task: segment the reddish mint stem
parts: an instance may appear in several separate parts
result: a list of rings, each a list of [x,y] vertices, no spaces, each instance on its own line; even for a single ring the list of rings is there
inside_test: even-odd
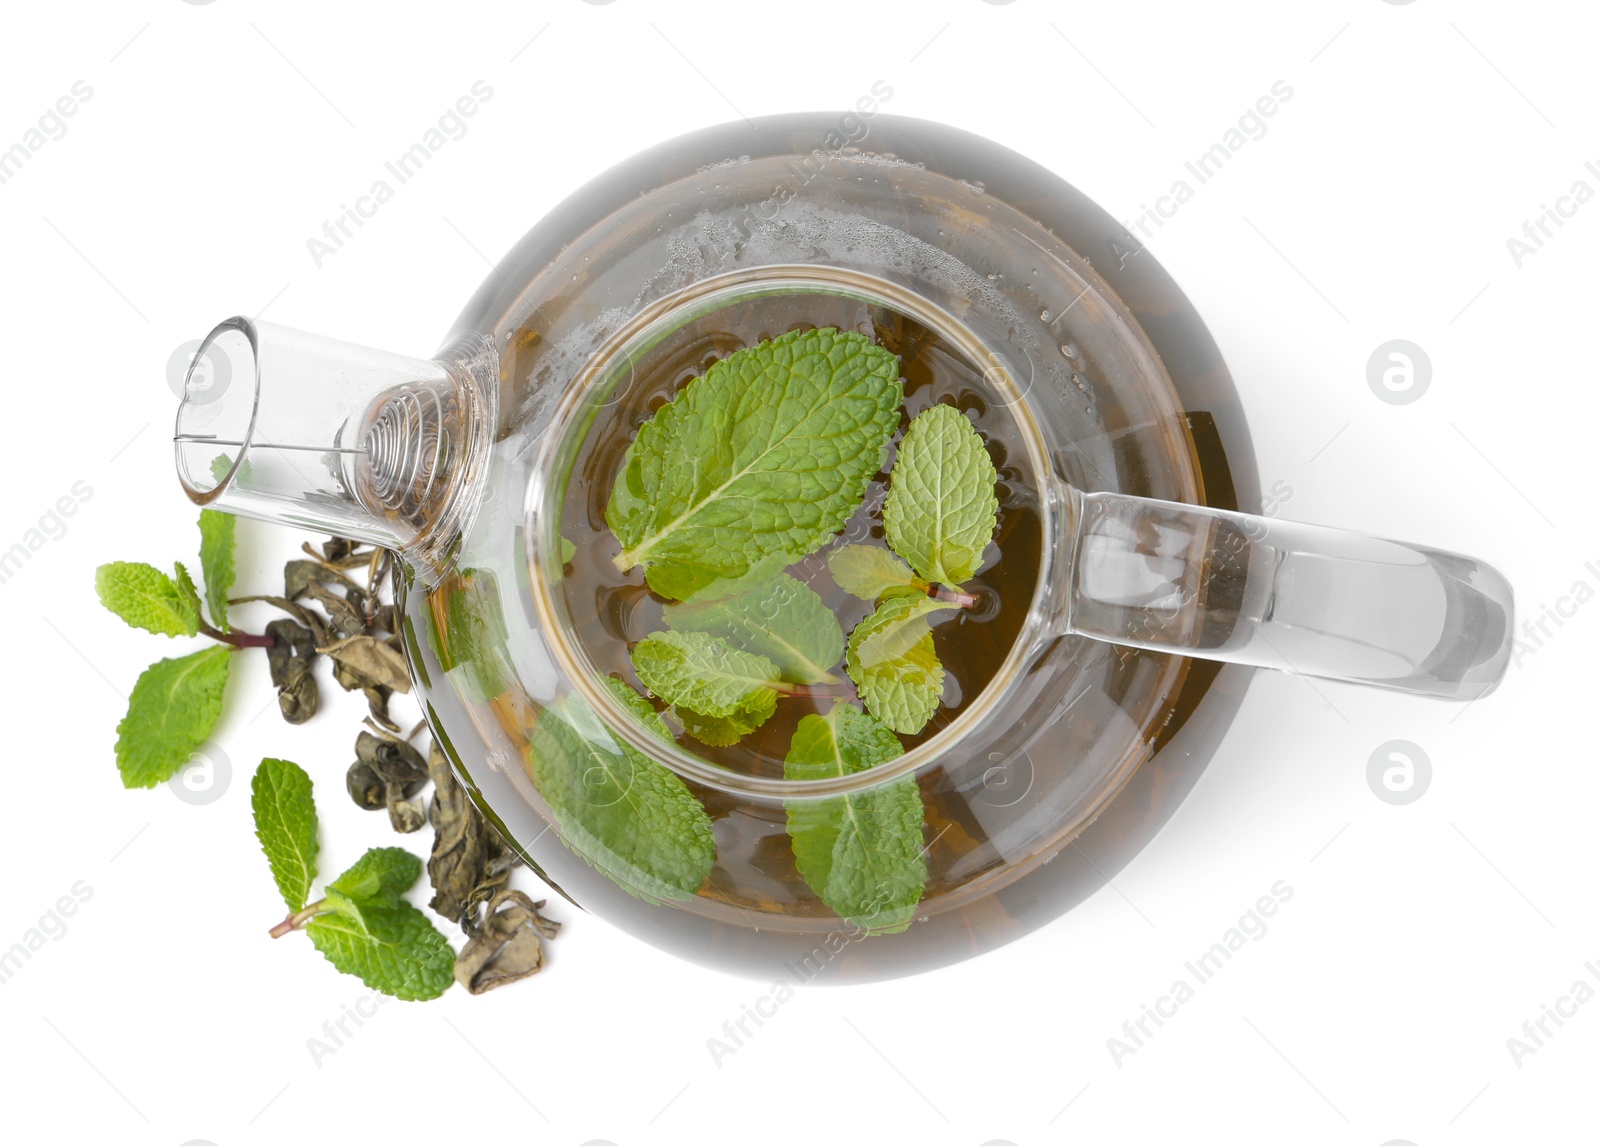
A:
[[[935,587],[931,594],[936,599],[953,603],[963,608],[972,608],[978,603],[978,598],[974,595],[943,587]]]
[[[319,900],[297,913],[292,913],[269,930],[269,937],[278,938],[302,926],[313,917],[326,911],[328,906],[326,900]]]
[[[277,643],[272,636],[264,634],[259,635],[233,630],[225,633],[216,629],[201,619],[199,626],[201,632],[218,641],[239,648],[261,647],[266,648],[274,647]]]

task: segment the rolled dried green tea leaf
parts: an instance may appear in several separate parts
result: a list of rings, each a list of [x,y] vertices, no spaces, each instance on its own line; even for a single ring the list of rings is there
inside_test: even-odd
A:
[[[336,679],[347,689],[371,684],[386,687],[402,693],[409,692],[411,685],[409,671],[403,654],[386,641],[367,635],[359,635],[338,640],[317,650],[333,659],[338,667],[345,670],[346,675],[341,676],[336,670]]]
[[[489,903],[484,922],[457,957],[455,968],[455,980],[475,996],[538,973],[543,964],[541,938],[554,938],[560,925],[541,916],[544,901],[535,902],[522,891],[506,889],[498,893]]]

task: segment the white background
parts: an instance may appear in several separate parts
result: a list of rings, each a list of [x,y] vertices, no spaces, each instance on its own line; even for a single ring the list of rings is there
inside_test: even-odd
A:
[[[94,495],[0,592],[5,607],[6,819],[0,949],[16,941],[78,880],[93,896],[0,992],[0,1079],[9,1138],[132,1143],[339,1141],[369,1131],[403,1142],[495,1134],[520,1142],[862,1141],[1440,1143],[1591,1140],[1600,1002],[1588,1003],[1519,1067],[1505,1041],[1600,963],[1595,881],[1594,657],[1600,606],[1587,602],[1516,666],[1496,695],[1467,707],[1262,674],[1200,785],[1155,843],[1092,900],[1025,940],[968,964],[885,985],[803,989],[738,1053],[715,1065],[705,1041],[768,988],[680,963],[554,899],[564,929],[541,976],[487,997],[387,1005],[319,1066],[306,1042],[366,992],[295,938],[267,940],[276,900],[250,829],[247,776],[264,753],[301,760],[319,780],[327,871],[394,837],[341,794],[359,703],[326,687],[326,714],[301,729],[278,720],[259,658],[240,659],[217,740],[233,762],[232,786],[207,806],[120,787],[111,750],[126,691],[146,663],[187,647],[124,628],[94,602],[92,569],[104,560],[195,561],[195,518],[170,472],[168,356],[237,312],[425,358],[496,257],[572,188],[648,144],[741,115],[847,108],[878,79],[894,88],[884,110],[954,123],[1031,155],[1130,220],[1280,79],[1293,100],[1149,242],[1210,324],[1246,401],[1264,481],[1293,488],[1281,516],[1405,538],[1483,557],[1509,575],[1525,618],[1600,577],[1593,497],[1595,275],[1600,202],[1588,204],[1518,269],[1505,241],[1599,162],[1591,7],[1475,3],[904,4],[463,3],[456,5],[141,1],[7,7],[0,74],[0,149],[16,141],[79,79],[94,94],[0,191],[7,402],[2,550],[80,480]],[[319,270],[305,244],[478,79],[495,93],[455,140]],[[1136,1054],[1115,1065],[1106,1043],[1278,879],[1295,890],[1270,925]],[[1434,364],[1431,389],[1412,405],[1386,405],[1366,385],[1367,356],[1393,337],[1419,343]],[[1432,786],[1408,807],[1380,802],[1364,776],[1372,749],[1395,737],[1415,742],[1433,761]],[[296,536],[245,524],[239,591],[267,589]]]

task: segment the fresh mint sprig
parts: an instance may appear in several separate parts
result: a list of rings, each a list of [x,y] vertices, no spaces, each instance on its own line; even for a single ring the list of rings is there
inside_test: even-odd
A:
[[[422,861],[402,848],[371,848],[348,870],[325,886],[323,898],[307,904],[316,875],[317,821],[310,777],[297,765],[287,760],[264,758],[252,780],[252,806],[257,833],[279,891],[289,909],[289,915],[269,932],[275,938],[303,929],[313,944],[338,970],[358,977],[369,987],[403,1000],[427,1000],[442,994],[454,981],[455,952],[421,912],[401,898],[421,877]]]

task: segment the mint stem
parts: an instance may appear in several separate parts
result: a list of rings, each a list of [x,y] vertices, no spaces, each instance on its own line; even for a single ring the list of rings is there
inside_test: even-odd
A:
[[[769,686],[781,695],[793,697],[833,698],[852,700],[856,699],[855,689],[847,683],[831,684],[793,684],[786,682],[771,682]]]
[[[202,618],[199,622],[199,628],[202,633],[218,641],[238,648],[261,647],[274,647],[276,643],[272,636],[264,634],[260,635],[234,630],[225,633],[213,627]]]
[[[943,587],[935,587],[930,595],[936,599],[956,604],[962,608],[970,608],[978,604],[978,598],[974,595]]]
[[[297,913],[292,913],[268,931],[271,938],[278,938],[301,927],[312,918],[329,910],[327,899],[323,899],[309,905]]]

